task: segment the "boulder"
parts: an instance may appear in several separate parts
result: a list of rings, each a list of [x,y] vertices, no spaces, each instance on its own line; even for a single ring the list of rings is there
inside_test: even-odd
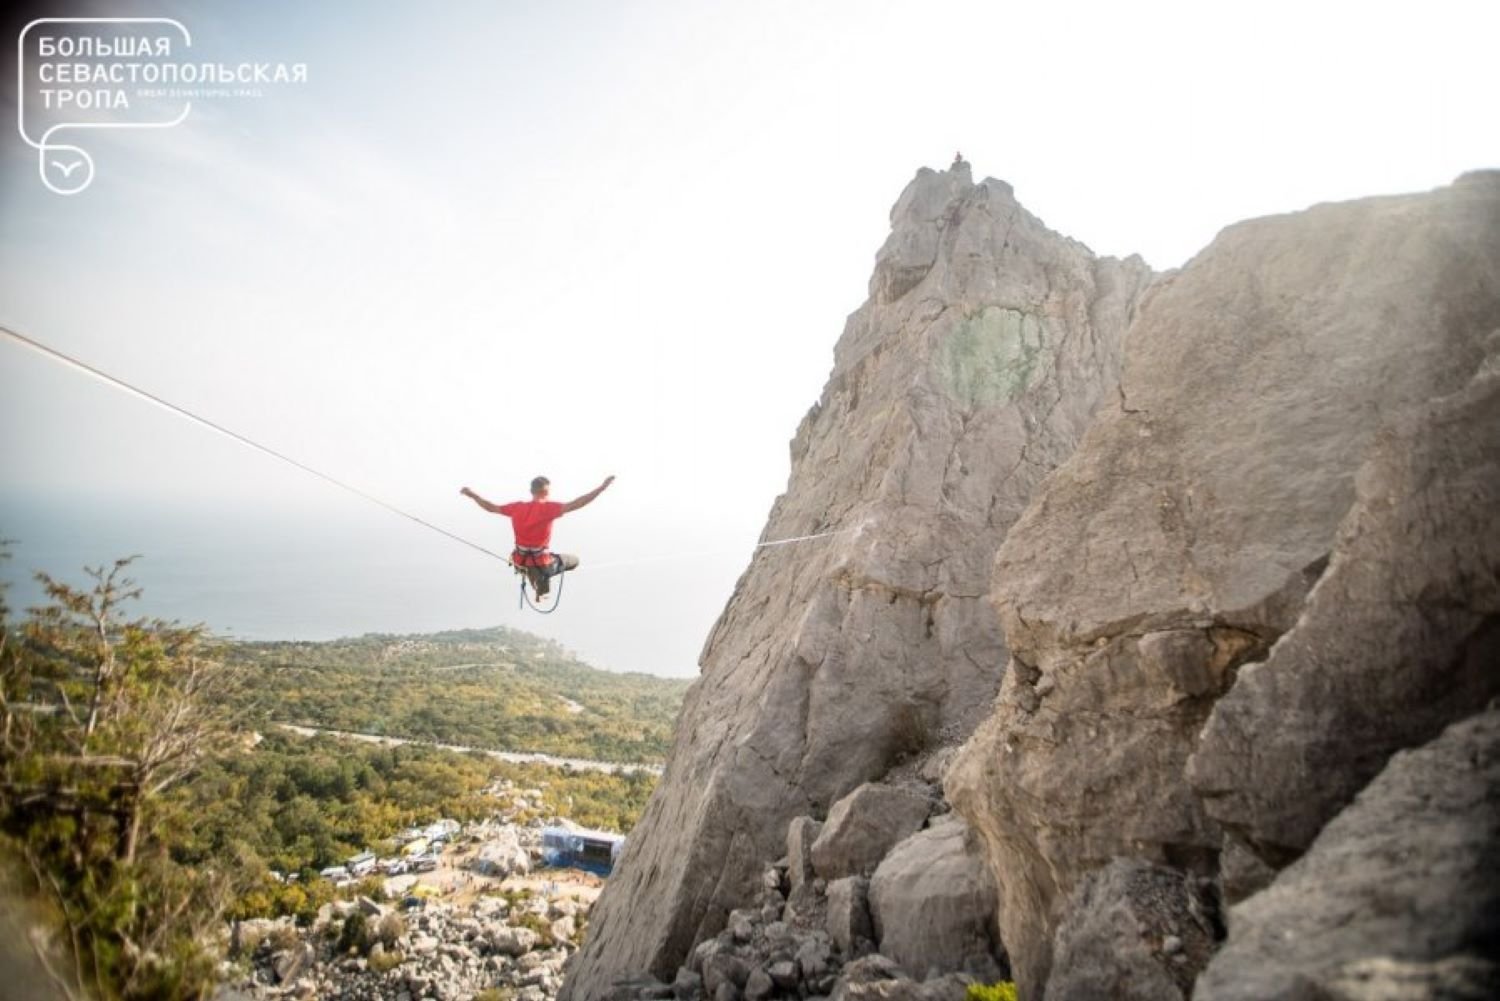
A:
[[[495,837],[480,846],[470,864],[476,871],[497,877],[528,874],[531,869],[530,855],[520,844],[519,835],[514,827],[506,827]]]
[[[890,958],[877,952],[848,963],[845,967],[839,979],[845,983],[868,983],[892,980],[907,979],[908,973],[900,965]]]
[[[507,926],[492,927],[489,933],[489,941],[492,949],[500,954],[515,957],[528,953],[534,948],[538,940],[537,933],[528,928]]]
[[[813,878],[813,867],[811,849],[821,832],[823,825],[809,816],[795,817],[789,825],[787,840],[788,877],[791,889],[794,890]]]
[[[881,863],[869,883],[870,914],[879,951],[918,975],[964,971],[988,983],[1000,979],[1004,952],[998,943],[997,908],[998,892],[979,845],[962,819],[949,814],[929,828],[902,841]]]
[[[718,938],[709,938],[699,943],[689,955],[684,967],[690,971],[701,975],[708,958],[727,948],[725,943],[721,943]]]
[[[799,969],[797,963],[791,960],[772,961],[765,969],[775,986],[782,991],[795,989],[799,979]]]
[[[702,976],[686,968],[680,968],[672,984],[672,996],[678,1001],[700,1001],[704,993],[704,984]]]
[[[934,800],[925,792],[877,783],[864,783],[835,804],[811,849],[812,864],[817,874],[829,880],[851,875],[868,875],[897,843],[920,829],[934,808]]]
[[[925,981],[912,980],[902,968],[887,957],[875,954],[849,964],[833,990],[832,1001],[965,1001],[968,986],[973,983],[972,978],[959,974],[946,975]]]
[[[1500,994],[1500,884],[1495,853],[1500,843],[1500,708],[1452,726],[1428,746],[1396,754],[1379,776],[1321,831],[1303,857],[1280,873],[1270,887],[1233,907],[1228,914],[1229,937],[1197,982],[1196,1001],[1231,1001],[1286,997],[1349,998],[1483,998]]]
[[[848,876],[828,884],[827,899],[827,933],[844,955],[853,955],[860,951],[862,942],[869,943],[875,935],[868,904],[869,880],[860,876]]]
[[[736,943],[748,943],[755,933],[757,915],[745,908],[732,912],[729,918],[727,929]]]
[[[727,983],[738,990],[744,987],[750,975],[751,967],[743,958],[726,952],[720,952],[707,957],[703,963],[703,978],[705,989],[711,994],[717,995],[722,985]]]
[[[794,956],[798,971],[802,979],[809,982],[816,982],[829,972],[832,964],[832,955],[828,943],[820,937],[809,937],[801,942]]]
[[[275,955],[271,962],[278,984],[289,984],[301,978],[316,963],[316,954],[311,944],[303,942]]]
[[[789,886],[785,867],[775,865],[771,865],[766,867],[762,874],[762,900],[767,903],[778,899],[784,901],[785,893]]]
[[[790,482],[768,517],[764,539],[836,533],[798,546],[758,548],[703,648],[701,675],[687,694],[666,770],[593,912],[590,935],[563,987],[563,1001],[597,998],[616,977],[638,970],[669,978],[696,943],[717,933],[730,911],[756,899],[763,864],[780,856],[793,817],[822,814],[856,787],[971,731],[993,701],[1007,655],[989,592],[992,555],[1042,479],[1068,456],[1098,407],[1115,402],[1123,331],[1151,274],[1142,261],[1102,258],[1054,232],[1020,206],[1007,183],[973,179],[966,163],[945,171],[922,170],[898,199],[865,304],[852,314],[837,344],[830,381],[792,438]]]
[[[776,986],[771,976],[766,970],[757,967],[748,975],[743,991],[744,1001],[766,1001],[776,991]]]
[[[1086,877],[1075,890],[1054,942],[1054,972],[1047,985],[1047,1001],[1092,1001],[1103,996],[1122,1001],[1184,1001],[1192,996],[1192,983],[1216,945],[1214,918],[1216,905],[1198,879],[1176,870],[1133,859],[1119,859]]]
[[[1071,893],[1085,876],[1121,855],[1215,876],[1225,833],[1187,777],[1187,766],[1216,702],[1298,622],[1356,500],[1356,473],[1375,448],[1418,409],[1465,387],[1485,355],[1487,337],[1500,326],[1500,173],[1490,171],[1431,193],[1332,204],[1230,226],[1182,270],[1157,282],[1139,305],[1115,402],[1101,411],[1074,453],[1047,481],[1004,539],[993,567],[994,596],[1012,657],[991,718],[981,725],[944,777],[948,798],[982,835],[1002,893],[1002,933],[1022,996],[1041,995],[1050,970],[1052,941]],[[1276,773],[1233,779],[1216,770],[1200,787],[1216,796],[1244,787],[1276,796]],[[1309,762],[1303,787],[1346,781]],[[1270,722],[1298,712],[1296,692],[1275,700]],[[1294,761],[1300,736],[1272,759]]]

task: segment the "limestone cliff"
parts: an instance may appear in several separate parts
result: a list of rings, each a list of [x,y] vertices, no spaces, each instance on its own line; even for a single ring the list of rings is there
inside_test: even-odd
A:
[[[1002,935],[1024,997],[1040,997],[1049,981],[1055,937],[1083,880],[1121,856],[1201,877],[1232,902],[1267,885],[1399,750],[1429,740],[1500,693],[1500,549],[1493,381],[1466,391],[1500,346],[1500,173],[1474,174],[1431,194],[1369,199],[1238,224],[1148,294],[1129,333],[1120,393],[1008,534],[995,562],[994,590],[1013,659],[995,709],[947,775],[946,794],[985,838],[1002,898]],[[1441,405],[1461,390],[1480,395]]]
[[[847,321],[827,388],[795,433],[789,486],[770,512],[764,540],[836,531],[829,539],[757,551],[702,651],[702,675],[688,694],[666,772],[593,914],[588,939],[569,971],[563,996],[580,1001],[607,996],[614,981],[645,972],[668,982],[694,945],[721,930],[730,911],[756,896],[765,864],[784,853],[788,822],[799,815],[823,816],[838,798],[897,764],[967,735],[990,708],[1008,656],[990,593],[993,556],[1044,476],[1067,458],[1100,406],[1116,406],[1123,336],[1151,274],[1142,261],[1105,259],[1045,228],[1000,181],[973,182],[966,163],[944,171],[921,170],[891,210],[892,234],[878,253],[868,299]]]
[[[1233,225],[1180,271],[1154,278],[1140,261],[1102,259],[1042,226],[998,180],[974,184],[962,162],[945,172],[922,170],[900,197],[863,306],[848,319],[827,388],[795,434],[789,488],[773,507],[763,539],[834,533],[810,542],[758,550],[706,644],[664,777],[599,905],[564,998],[962,998],[965,976],[992,977],[1008,961],[1024,998],[1483,996],[1497,987],[1493,794],[1500,670],[1500,172],[1476,172],[1432,193],[1366,199]],[[960,823],[920,780],[938,777]]]

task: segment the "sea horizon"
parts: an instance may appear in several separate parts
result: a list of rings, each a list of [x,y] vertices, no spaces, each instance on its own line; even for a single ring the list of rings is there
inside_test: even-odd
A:
[[[376,634],[403,635],[505,626],[556,641],[583,662],[599,669],[679,678],[696,674],[696,652],[747,556],[694,562],[693,573],[718,577],[723,598],[697,603],[701,631],[685,624],[680,633],[644,633],[631,622],[630,602],[640,596],[629,573],[568,574],[558,615],[543,616],[519,607],[519,580],[507,566],[377,509],[253,510],[191,501],[166,504],[135,500],[114,504],[9,491],[0,494],[0,539],[11,540],[9,560],[0,561],[0,577],[13,621],[46,599],[37,570],[80,589],[93,586],[84,570],[135,555],[125,574],[142,588],[142,597],[123,608],[125,618],[148,617],[204,626],[214,636],[233,641],[324,642]],[[475,539],[498,552],[505,544],[498,521]]]

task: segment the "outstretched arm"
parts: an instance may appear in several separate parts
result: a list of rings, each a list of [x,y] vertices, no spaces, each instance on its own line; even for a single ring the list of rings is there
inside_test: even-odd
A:
[[[492,513],[500,513],[500,506],[492,503],[484,499],[475,493],[468,487],[463,487],[460,492],[462,496],[466,496],[473,500],[476,504],[485,510]]]
[[[563,505],[563,513],[574,511],[587,505],[597,498],[603,491],[611,485],[616,477],[609,475],[602,484],[593,490]]]

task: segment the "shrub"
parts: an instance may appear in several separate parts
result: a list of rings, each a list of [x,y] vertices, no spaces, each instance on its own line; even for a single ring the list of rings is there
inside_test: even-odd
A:
[[[398,967],[404,960],[404,955],[398,951],[389,951],[370,956],[368,965],[371,970],[378,974],[384,974]]]
[[[378,924],[376,931],[376,937],[389,950],[407,931],[405,920],[399,913],[393,912],[385,915]]]
[[[367,919],[364,913],[356,910],[344,920],[336,947],[336,952],[344,954],[352,953],[362,955],[367,954],[372,943]]]
[[[272,952],[284,951],[296,947],[300,940],[294,928],[286,925],[275,925],[267,934],[263,942],[269,942],[268,950]]]
[[[552,933],[550,921],[540,915],[526,911],[511,914],[510,923],[514,926],[528,928],[536,933],[539,939],[538,948],[552,948],[557,944]]]
[[[989,985],[975,984],[968,986],[965,997],[965,1001],[1017,1001],[1017,993],[1015,984],[1010,981],[1004,981]]]
[[[892,714],[886,756],[892,764],[900,764],[919,756],[936,744],[937,738],[933,721],[917,706],[906,704],[898,707]]]
[[[365,896],[377,901],[385,898],[385,880],[378,876],[366,876],[360,880],[354,889],[353,896]]]

